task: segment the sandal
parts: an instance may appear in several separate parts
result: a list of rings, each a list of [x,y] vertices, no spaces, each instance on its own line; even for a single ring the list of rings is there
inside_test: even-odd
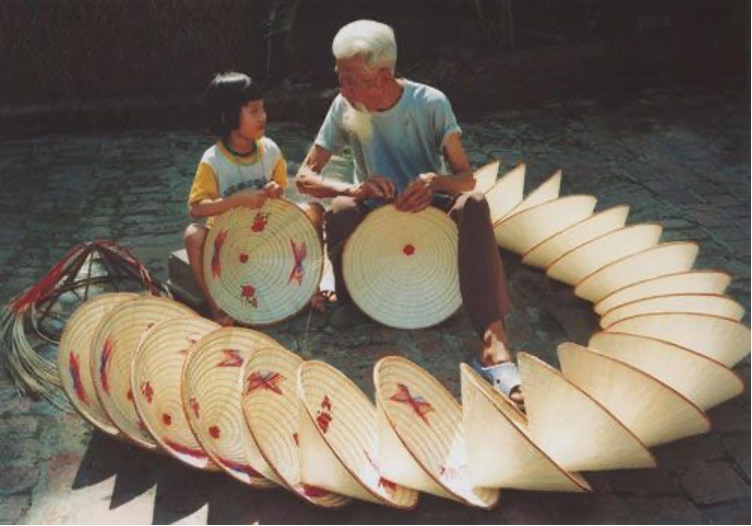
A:
[[[475,371],[488,381],[500,392],[521,409],[525,406],[523,404],[519,404],[513,401],[510,396],[515,389],[519,390],[521,383],[521,379],[517,364],[509,361],[489,366],[483,366],[477,358],[474,358],[472,364]]]

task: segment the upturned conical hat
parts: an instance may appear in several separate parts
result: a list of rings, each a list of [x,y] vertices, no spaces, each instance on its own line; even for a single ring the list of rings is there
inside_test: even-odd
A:
[[[622,228],[609,232],[582,244],[563,254],[549,265],[546,270],[547,277],[572,285],[576,284],[588,275],[605,266],[624,257],[654,246],[658,243],[663,228],[657,224],[641,224]]]
[[[723,294],[730,283],[732,277],[727,273],[720,271],[686,271],[657,277],[635,283],[614,291],[595,304],[594,310],[601,315],[623,304],[649,297],[671,294]]]
[[[728,367],[732,367],[750,353],[750,329],[736,321],[709,315],[685,313],[661,313],[641,315],[619,321],[609,327],[608,332],[622,332],[651,337],[681,346],[723,363]]]
[[[475,180],[475,186],[474,191],[486,193],[493,187],[496,181],[500,164],[500,161],[495,161],[485,165],[474,172],[473,176]]]
[[[560,232],[591,215],[596,203],[596,198],[588,195],[576,195],[556,199],[530,207],[520,212],[509,215],[494,225],[495,237],[499,246],[518,254],[523,254],[551,235]]]
[[[647,446],[653,446],[690,436],[710,431],[710,422],[706,415],[689,400],[666,384],[640,370],[609,356],[569,342],[558,345],[558,354],[564,376],[595,399],[613,414]]]
[[[135,354],[131,370],[131,386],[134,402],[138,415],[150,434],[163,449],[181,461],[195,468],[214,471],[219,469],[194,437],[185,415],[181,395],[183,366],[190,349],[208,334],[220,328],[218,324],[204,318],[190,316],[164,320],[156,324],[146,332]]]
[[[287,488],[295,494],[316,505],[329,508],[340,507],[348,503],[350,499],[323,489],[303,484],[301,480],[299,441],[299,430],[301,402],[297,394],[297,370],[304,360],[297,355],[281,347],[270,347],[256,350],[246,362],[243,374],[243,385],[241,402],[244,416],[251,436],[260,452],[270,467]]]
[[[533,442],[526,416],[467,365],[460,363],[463,419],[466,438],[469,477],[472,483],[479,486],[545,491],[577,492],[590,491],[590,486],[579,474],[567,472]]]
[[[183,317],[197,317],[196,313],[184,305],[165,298],[150,296],[142,296],[132,300],[124,302],[111,310],[102,320],[96,332],[91,363],[95,387],[104,408],[114,424],[132,441],[143,448],[154,450],[159,447],[144,425],[135,409],[130,379],[132,362],[140,342],[146,331],[157,323],[163,320]]]
[[[677,294],[651,297],[624,304],[603,314],[600,320],[600,326],[605,329],[619,320],[644,314],[671,312],[698,313],[712,315],[738,321],[744,316],[745,310],[740,304],[725,296],[713,294]]]
[[[400,212],[390,204],[370,213],[350,237],[346,244],[342,258],[343,276],[352,299],[362,311],[375,320],[390,327],[412,329],[432,326],[451,316],[461,305],[457,264],[457,227],[445,213],[431,207],[416,213]]]
[[[302,364],[298,371],[298,394],[302,401],[299,437],[301,452],[301,478],[304,483],[354,498],[403,509],[409,509],[417,506],[418,492],[400,485],[386,478],[381,472],[378,454],[378,436],[376,408],[357,386],[340,371],[322,362],[310,361]]]
[[[598,332],[591,337],[588,346],[644,371],[676,390],[703,410],[707,410],[742,393],[744,389],[744,383],[736,373],[719,362],[683,347],[650,337],[617,332]]]
[[[275,340],[257,331],[239,328],[222,328],[206,336],[195,346],[191,348],[183,370],[182,397],[184,409],[191,428],[198,441],[214,462],[237,480],[256,487],[269,487],[282,482],[269,466],[251,437],[244,418],[241,403],[241,394],[243,386],[243,367],[247,359],[259,348],[279,346]]]
[[[492,224],[502,218],[518,205],[522,201],[523,195],[525,176],[525,164],[520,164],[512,170],[508,172],[497,181],[492,188],[487,191],[485,196],[489,206],[491,220]]]
[[[374,369],[380,438],[380,464],[383,474],[389,479],[406,486],[476,507],[491,508],[498,502],[499,491],[487,488],[473,487],[469,480],[464,429],[462,422],[462,410],[459,404],[443,385],[426,371],[410,361],[398,356],[388,356],[378,361]]]
[[[562,177],[562,172],[559,170],[552,175],[537,188],[533,191],[504,215],[498,219],[494,219],[492,214],[492,223],[494,227],[504,219],[511,216],[538,205],[558,198],[560,190]]]
[[[57,356],[62,386],[73,405],[84,418],[108,435],[118,436],[122,433],[112,422],[102,405],[96,392],[91,367],[95,333],[100,323],[110,311],[124,302],[136,298],[137,294],[125,293],[105,293],[87,301],[77,308],[69,319],[61,336]]]
[[[522,262],[527,265],[541,268],[545,268],[566,253],[573,249],[605,234],[624,227],[628,215],[629,207],[624,204],[598,213],[584,219],[560,232],[554,234],[540,242],[525,253]]]
[[[320,238],[313,224],[301,208],[283,199],[268,199],[262,208],[256,209],[241,207],[228,211],[217,218],[206,239],[203,257],[204,276],[209,292],[219,307],[236,320],[254,326],[268,325],[287,319],[306,307],[318,287],[323,267],[323,252]]]
[[[609,264],[586,277],[575,286],[575,295],[595,303],[614,291],[634,283],[654,277],[685,271],[691,269],[697,256],[699,249],[697,243],[687,242],[676,242],[662,244],[624,258]]]
[[[655,459],[645,445],[620,421],[602,405],[568,380],[558,371],[540,360],[526,353],[518,353],[518,359],[525,399],[525,405],[532,436],[537,445],[565,469],[570,471],[624,469],[655,467]]]

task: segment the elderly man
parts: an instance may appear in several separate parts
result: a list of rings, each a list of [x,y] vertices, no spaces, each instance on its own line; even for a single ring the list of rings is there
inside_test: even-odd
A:
[[[474,367],[498,388],[518,403],[522,402],[518,372],[506,344],[503,319],[509,308],[503,269],[494,237],[487,203],[481,194],[471,192],[476,184],[460,138],[460,129],[446,95],[432,87],[395,77],[397,50],[394,34],[389,26],[369,20],[360,20],[341,27],[332,44],[341,93],[334,99],[318,135],[297,176],[299,192],[322,198],[334,197],[324,219],[328,254],[332,262],[339,309],[353,308],[342,275],[342,249],[345,241],[373,208],[375,200],[392,201],[397,209],[406,212],[418,212],[433,204],[445,210],[457,224],[459,232],[458,262],[461,294],[470,320],[482,341],[478,357],[474,361]],[[345,184],[324,180],[319,174],[332,155],[349,146],[354,158],[356,184]],[[448,174],[443,171],[442,155],[448,166]]]

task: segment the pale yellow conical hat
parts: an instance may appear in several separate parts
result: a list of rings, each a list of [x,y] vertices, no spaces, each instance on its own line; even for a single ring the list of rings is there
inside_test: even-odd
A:
[[[321,241],[311,221],[300,207],[284,199],[267,199],[263,207],[258,209],[240,207],[229,211],[218,217],[208,234],[204,247],[203,262],[204,277],[210,294],[220,308],[236,320],[252,326],[264,326],[285,320],[305,308],[318,288],[324,261]]]
[[[545,269],[563,255],[573,249],[605,234],[624,227],[629,209],[628,205],[621,205],[592,215],[545,239],[527,251],[524,255],[522,262],[527,265]]]
[[[186,317],[197,317],[196,313],[184,305],[166,298],[150,296],[141,296],[135,299],[124,302],[111,310],[102,320],[96,332],[91,363],[93,377],[96,390],[104,408],[114,424],[133,442],[146,449],[155,450],[159,447],[144,425],[136,411],[130,382],[132,361],[142,338],[147,330],[162,320]]]
[[[543,203],[557,199],[559,195],[562,177],[562,172],[559,170],[552,175],[537,188],[528,195],[520,202],[498,219],[494,219],[494,215],[492,215],[492,223],[494,227],[506,218]]]
[[[96,392],[92,372],[92,359],[95,334],[101,321],[110,311],[124,302],[136,298],[137,294],[125,293],[105,293],[87,301],[77,308],[66,324],[59,343],[57,357],[62,386],[73,405],[85,419],[107,434],[113,436],[120,436],[121,432],[112,422],[102,405]]]
[[[462,421],[462,410],[459,404],[440,382],[422,368],[402,357],[389,356],[378,360],[374,370],[374,379],[379,417],[380,450],[380,465],[384,475],[395,482],[422,491],[477,507],[489,509],[498,502],[499,491],[487,488],[473,487],[469,481],[464,428]]]
[[[725,296],[714,294],[676,294],[650,297],[627,303],[610,310],[603,314],[600,320],[600,326],[605,329],[619,320],[644,314],[671,312],[697,313],[717,316],[738,321],[744,316],[745,310],[740,304]]]
[[[512,170],[508,172],[497,181],[492,188],[487,191],[485,196],[489,206],[491,220],[492,224],[506,215],[522,201],[523,195],[526,164],[519,164]]]
[[[256,350],[279,345],[276,341],[260,332],[248,329],[226,327],[213,332],[205,337],[195,346],[191,348],[183,370],[182,395],[183,405],[190,427],[198,441],[214,462],[234,478],[255,487],[269,487],[282,482],[260,453],[248,430],[241,405],[241,396],[243,385],[243,365]]]
[[[375,320],[387,326],[406,329],[425,328],[439,323],[453,314],[461,304],[457,263],[457,226],[445,213],[431,207],[417,213],[401,212],[390,204],[370,213],[350,237],[345,246],[342,258],[342,272],[352,299],[362,311]]]
[[[655,467],[655,459],[645,445],[620,421],[602,405],[568,380],[558,371],[537,358],[525,353],[519,353],[518,357],[527,414],[532,436],[537,445],[565,469],[572,471],[581,471],[642,468]]]
[[[183,366],[190,350],[206,335],[220,328],[218,324],[204,318],[190,317],[162,320],[146,332],[135,354],[131,371],[131,387],[136,409],[141,420],[151,435],[163,449],[179,460],[195,468],[214,471],[219,469],[194,437],[185,415],[181,395]]]
[[[244,416],[251,436],[260,452],[270,467],[288,489],[305,500],[322,507],[331,508],[340,507],[348,503],[350,499],[323,489],[303,484],[301,478],[299,442],[299,430],[301,402],[297,394],[297,370],[304,360],[297,355],[281,347],[269,347],[256,350],[246,362],[243,374],[243,385],[241,402]]]
[[[662,228],[659,224],[641,224],[622,228],[609,232],[584,243],[563,254],[549,265],[546,270],[547,277],[569,284],[574,285],[590,274],[614,261],[656,245],[661,236]]]
[[[595,304],[594,310],[601,315],[623,304],[642,299],[661,295],[674,294],[723,294],[730,283],[732,277],[727,273],[720,271],[689,271],[670,274],[640,281],[614,291]]]
[[[559,345],[557,350],[564,376],[595,399],[613,414],[647,446],[653,446],[690,436],[710,431],[710,422],[706,415],[689,400],[666,384],[640,370],[609,356],[569,342]]]
[[[495,237],[499,246],[518,254],[523,254],[551,235],[557,233],[590,216],[596,204],[596,198],[588,195],[576,195],[556,199],[530,207],[520,212],[509,215],[494,225]]]
[[[526,417],[467,364],[460,364],[463,420],[466,438],[469,477],[472,483],[479,486],[545,491],[576,492],[590,491],[590,486],[579,474],[567,472],[535,444],[531,436]]]
[[[575,286],[575,295],[595,303],[614,291],[640,281],[691,269],[698,254],[699,248],[697,244],[692,242],[673,242],[659,245],[631,255],[609,264],[587,276]]]
[[[496,181],[500,164],[500,161],[495,161],[485,165],[474,172],[473,176],[475,180],[475,186],[474,191],[486,193],[493,187]]]
[[[650,337],[617,332],[598,332],[591,337],[588,346],[644,371],[676,390],[703,410],[707,410],[742,393],[744,389],[744,382],[734,371],[717,361],[682,347]]]
[[[304,483],[358,499],[402,509],[411,509],[417,505],[418,493],[386,478],[381,471],[378,455],[378,436],[376,407],[349,378],[333,367],[317,360],[302,363],[298,371],[298,394],[302,401],[299,437],[301,452],[301,478]]]
[[[641,315],[619,321],[609,327],[608,332],[622,332],[651,337],[681,346],[723,363],[728,367],[732,367],[750,353],[750,329],[739,322],[709,315],[685,313],[661,313]]]

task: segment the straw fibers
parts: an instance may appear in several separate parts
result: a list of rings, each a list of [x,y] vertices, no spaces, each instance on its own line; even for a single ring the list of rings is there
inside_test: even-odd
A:
[[[92,354],[95,333],[102,319],[114,308],[122,303],[136,298],[137,294],[127,293],[104,293],[85,302],[76,309],[68,321],[62,334],[57,354],[58,366],[64,391],[71,401],[74,407],[86,420],[105,433],[112,436],[120,436],[121,432],[113,423],[105,411],[98,397],[92,376]]]
[[[579,474],[567,472],[542,450],[533,440],[525,415],[466,364],[460,364],[463,420],[466,438],[468,473],[471,482],[478,486],[512,488],[524,490],[571,492],[591,491],[590,485]]]
[[[715,271],[688,271],[658,277],[641,281],[617,290],[611,293],[598,302],[594,307],[595,312],[601,315],[621,305],[646,298],[672,294],[723,294],[730,283],[732,277],[725,272]]]
[[[218,217],[207,237],[203,256],[204,274],[209,292],[219,307],[236,320],[252,326],[263,326],[282,321],[294,315],[308,305],[310,299],[318,289],[323,267],[323,254],[321,240],[309,218],[297,205],[283,199],[268,199],[261,209],[235,208]]]
[[[661,313],[642,315],[622,320],[610,326],[607,332],[623,332],[651,337],[681,346],[718,361],[731,368],[750,353],[750,329],[738,322],[710,315],[686,313]]]
[[[598,213],[584,219],[562,231],[548,237],[526,252],[522,260],[523,264],[544,269],[566,253],[573,249],[605,234],[624,227],[628,215],[629,207],[624,204]]]
[[[192,310],[180,303],[168,299],[151,296],[143,296],[124,302],[110,311],[102,320],[95,334],[91,366],[96,390],[104,408],[114,424],[119,428],[126,437],[141,447],[152,450],[157,449],[158,445],[146,429],[135,409],[131,387],[131,365],[139,344],[146,331],[155,324],[163,320],[184,317],[198,317]]]
[[[741,378],[733,371],[717,361],[682,347],[650,337],[614,332],[600,332],[593,335],[588,343],[588,347],[613,357],[645,372],[671,387],[703,410],[707,410],[742,393],[744,389],[744,384]]]
[[[377,443],[378,437],[376,408],[357,386],[345,375],[333,367],[322,362],[310,361],[302,364],[298,371],[298,394],[303,402],[300,426],[301,465],[302,480],[306,483],[355,498],[402,509],[411,509],[417,505],[418,493],[414,490],[400,485],[384,476],[380,468]]]
[[[402,357],[389,356],[379,360],[374,367],[374,377],[380,433],[379,455],[382,472],[386,477],[400,484],[477,507],[489,509],[498,502],[499,493],[496,489],[473,487],[469,481],[464,427],[462,423],[462,408],[449,391],[435,378],[422,368]]]
[[[563,343],[558,346],[558,354],[564,376],[609,410],[647,446],[654,446],[710,431],[710,422],[706,415],[689,400],[667,385],[640,370],[609,356],[572,343]]]
[[[256,350],[246,362],[243,374],[242,409],[251,436],[261,454],[286,488],[302,498],[318,506],[329,508],[341,507],[349,502],[348,498],[322,489],[303,484],[301,480],[299,440],[298,435],[300,417],[301,403],[297,395],[297,369],[304,361],[297,355],[281,347],[269,347]]]
[[[600,326],[605,329],[619,320],[644,314],[674,312],[697,313],[712,315],[738,321],[744,316],[745,310],[740,304],[725,296],[710,294],[684,294],[682,295],[666,295],[647,298],[624,304],[603,314],[600,320]]]
[[[474,172],[473,176],[475,180],[475,184],[474,191],[486,193],[493,187],[496,181],[500,164],[500,161],[495,161],[485,165]]]
[[[538,446],[567,471],[625,469],[655,467],[655,459],[647,448],[632,432],[601,404],[565,378],[560,372],[537,358],[525,353],[518,353],[518,362],[524,388],[526,410],[532,435]]]
[[[578,246],[562,255],[547,267],[546,271],[547,277],[572,285],[576,284],[590,274],[614,261],[654,246],[658,243],[662,232],[662,227],[657,224],[642,224],[623,228],[609,232]]]
[[[193,434],[186,418],[182,402],[182,371],[186,359],[192,347],[196,346],[204,336],[221,328],[218,324],[199,316],[162,320],[146,332],[134,356],[131,372],[131,387],[137,412],[150,434],[162,448],[182,462],[197,469],[217,471],[219,467],[210,459]]]
[[[499,219],[493,222],[494,227],[501,220],[507,217],[521,212],[527,209],[558,198],[560,191],[562,176],[562,172],[559,170],[552,175],[537,188],[533,191],[518,204]]]
[[[512,170],[508,172],[498,180],[492,188],[487,191],[485,196],[489,206],[491,220],[492,224],[505,216],[522,201],[523,195],[525,176],[525,164],[519,164]]]
[[[508,216],[493,226],[497,243],[501,247],[517,254],[523,254],[547,238],[566,229],[590,216],[595,207],[596,198],[588,195],[576,195],[557,199],[533,206],[522,211]]]
[[[461,305],[457,264],[457,227],[445,213],[431,207],[417,213],[399,212],[390,204],[370,213],[350,237],[345,246],[343,257],[343,275],[352,299],[362,311],[372,318],[387,326],[405,329],[425,328],[439,323],[453,314]]]

